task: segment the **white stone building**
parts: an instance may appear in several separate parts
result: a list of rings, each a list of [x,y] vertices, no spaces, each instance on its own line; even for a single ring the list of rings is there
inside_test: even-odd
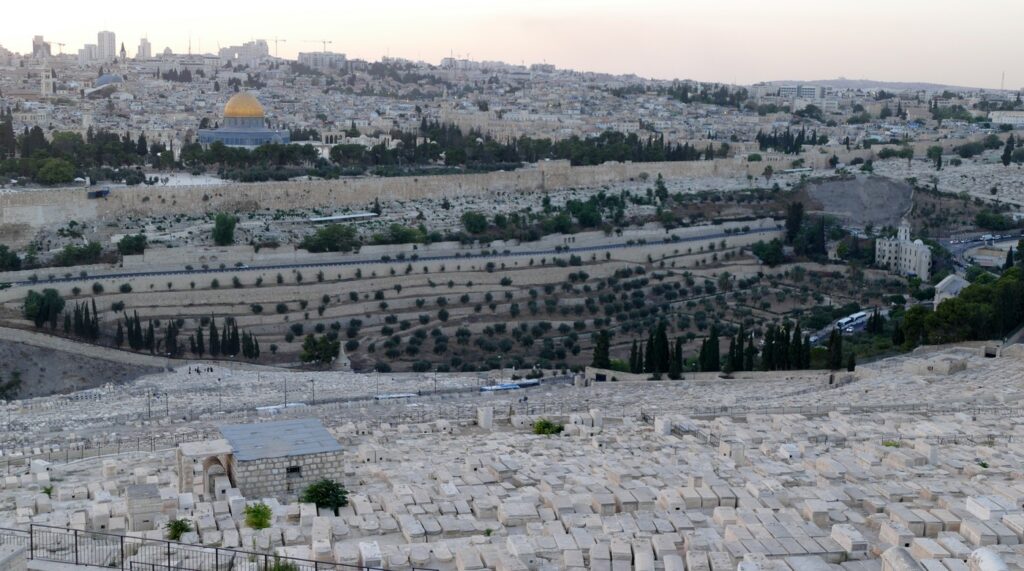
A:
[[[876,241],[876,251],[875,262],[878,266],[887,268],[893,272],[905,275],[914,275],[926,281],[930,278],[931,256],[930,248],[919,239],[912,241],[910,237],[910,224],[904,219],[900,225],[896,238],[881,238]]]

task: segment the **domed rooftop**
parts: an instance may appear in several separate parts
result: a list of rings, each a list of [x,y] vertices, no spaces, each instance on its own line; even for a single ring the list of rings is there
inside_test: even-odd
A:
[[[104,74],[96,79],[94,83],[94,87],[101,87],[110,84],[118,84],[123,83],[123,79],[120,75],[114,74]]]
[[[244,92],[240,92],[232,96],[228,101],[224,109],[224,118],[263,118],[265,115],[263,107],[253,95]]]

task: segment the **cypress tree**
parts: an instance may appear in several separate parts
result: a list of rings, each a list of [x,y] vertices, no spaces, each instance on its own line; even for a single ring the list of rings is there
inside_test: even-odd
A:
[[[905,337],[903,331],[901,322],[895,322],[894,325],[892,337],[892,342],[894,346],[899,347],[903,345],[905,341]]]
[[[721,358],[717,324],[712,324],[707,341],[708,345],[707,356],[707,370],[712,371],[718,371],[721,367]]]
[[[671,355],[671,351],[667,337],[667,327],[665,321],[660,321],[657,327],[655,338],[656,346],[655,360],[656,372],[661,373],[668,372],[670,367]]]
[[[215,357],[221,354],[221,350],[220,337],[219,337],[215,323],[215,319],[211,318],[209,332],[209,351],[211,356]]]
[[[677,337],[672,355],[670,360],[670,364],[668,373],[670,378],[675,380],[681,378],[682,366],[682,339]]]
[[[195,352],[198,356],[202,357],[205,351],[204,341],[203,334],[203,330],[201,327],[197,329],[195,336],[196,349]]]
[[[132,349],[138,350],[142,349],[145,344],[144,338],[141,326],[141,321],[136,310],[134,313],[134,320],[133,331],[136,342],[136,346]]]
[[[733,371],[740,371],[749,370],[745,365],[744,347],[747,336],[744,325],[741,324],[735,339],[730,349],[734,347],[732,359],[733,367]]]
[[[598,332],[594,347],[592,365],[597,368],[606,369],[610,367],[610,338],[607,330],[603,329]]]
[[[122,327],[121,321],[118,319],[117,327],[115,332],[114,341],[115,345],[119,348],[121,347],[124,341],[124,333]]]
[[[629,367],[631,373],[637,373],[637,343],[635,339],[632,341],[629,359]]]
[[[828,365],[830,370],[839,370],[842,366],[842,337],[838,330],[833,329],[830,335],[828,346]]]
[[[788,359],[791,370],[796,370],[803,369],[803,337],[799,323],[797,323],[793,332],[791,341],[789,345],[789,357]]]
[[[764,340],[764,343],[761,354],[761,369],[767,371],[771,371],[775,370],[774,348],[775,338],[775,325],[769,325],[766,329]]]
[[[649,332],[648,340],[646,344],[646,352],[644,360],[644,373],[651,373],[655,372],[655,361],[656,349],[654,341],[654,335],[653,330]]]
[[[777,334],[776,341],[773,348],[775,353],[774,357],[777,370],[790,370],[789,357],[789,353],[790,327],[788,323],[781,328],[781,333]]]
[[[747,344],[744,356],[744,370],[749,371],[753,371],[754,369],[755,359],[757,352],[753,342],[753,337],[749,336],[747,340]]]

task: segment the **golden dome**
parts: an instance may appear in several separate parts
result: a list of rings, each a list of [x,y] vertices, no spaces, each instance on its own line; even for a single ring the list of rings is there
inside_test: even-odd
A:
[[[253,95],[244,92],[240,92],[232,96],[224,107],[224,118],[263,118],[265,115],[263,107]]]

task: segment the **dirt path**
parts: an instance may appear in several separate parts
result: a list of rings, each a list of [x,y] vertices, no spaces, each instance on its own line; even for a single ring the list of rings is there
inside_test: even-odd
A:
[[[807,191],[812,200],[818,204],[822,213],[829,214],[845,220],[848,224],[863,227],[870,223],[876,227],[887,226],[896,226],[912,206],[912,187],[904,182],[877,176],[857,176],[846,180],[833,180],[808,184]]]

